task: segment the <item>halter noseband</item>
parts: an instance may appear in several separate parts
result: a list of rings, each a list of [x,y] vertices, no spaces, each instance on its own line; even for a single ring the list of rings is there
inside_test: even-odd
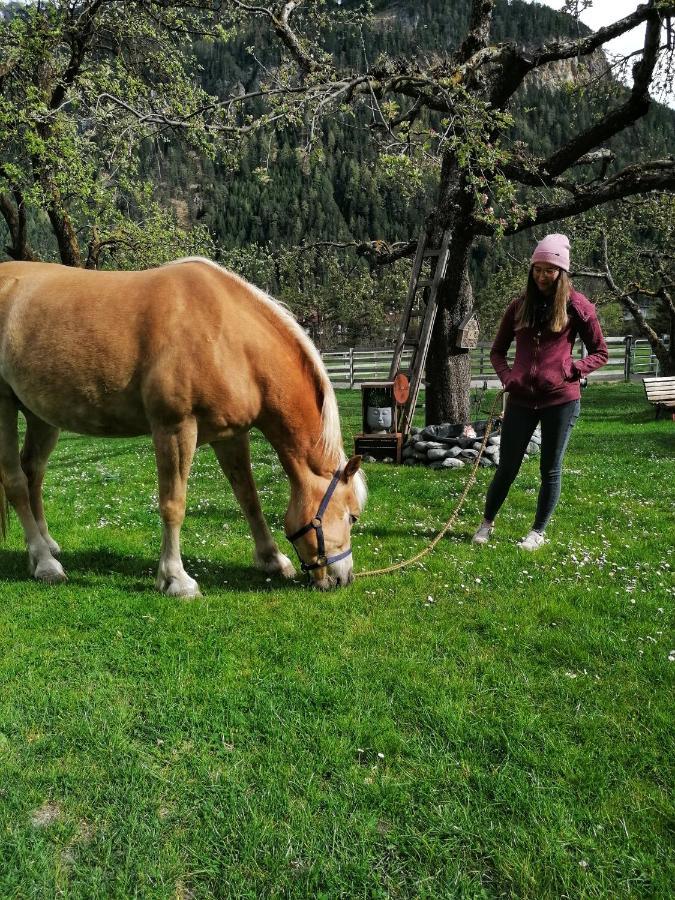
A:
[[[342,474],[340,467],[334,474],[320,504],[316,514],[310,522],[292,534],[285,536],[292,544],[299,538],[313,529],[316,533],[318,549],[318,556],[315,563],[305,563],[301,558],[296,548],[302,571],[308,572],[319,568],[323,568],[352,554],[351,547],[339,554],[329,557],[325,557],[325,544],[322,525],[322,517],[335,490]]]

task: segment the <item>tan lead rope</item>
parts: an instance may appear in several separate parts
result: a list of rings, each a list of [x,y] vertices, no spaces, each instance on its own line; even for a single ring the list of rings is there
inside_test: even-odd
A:
[[[448,531],[454,527],[466,497],[476,479],[477,470],[491,432],[497,404],[501,399],[504,392],[500,390],[492,405],[481,446],[478,455],[475,460],[471,471],[454,511],[444,526],[427,546],[416,555],[408,559],[384,568],[354,573],[354,578],[367,577],[386,574],[396,571],[413,564],[429,554]]]

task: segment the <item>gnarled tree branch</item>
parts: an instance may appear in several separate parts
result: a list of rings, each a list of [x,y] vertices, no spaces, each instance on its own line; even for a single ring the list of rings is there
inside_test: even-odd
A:
[[[305,74],[317,72],[327,67],[320,63],[308,52],[304,49],[300,40],[290,24],[291,17],[296,8],[302,4],[304,0],[289,0],[269,6],[260,6],[246,3],[241,0],[232,0],[234,6],[255,15],[268,18],[272,24],[273,29],[298,65]]]
[[[675,190],[675,159],[649,161],[641,165],[629,165],[610,178],[587,185],[584,190],[580,190],[569,199],[562,202],[543,205],[537,207],[534,215],[523,219],[518,223],[505,229],[505,233],[510,234],[517,233],[532,227],[565,218],[585,211],[608,202],[630,196],[661,190]],[[494,233],[494,227],[484,225],[477,228],[480,233],[489,234]]]

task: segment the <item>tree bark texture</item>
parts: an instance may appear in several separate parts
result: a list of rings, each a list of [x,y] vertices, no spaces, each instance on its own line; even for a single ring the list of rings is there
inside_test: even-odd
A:
[[[430,225],[434,245],[439,246],[444,231],[450,230],[448,267],[438,295],[439,307],[426,364],[425,418],[427,424],[454,423],[468,423],[470,412],[470,354],[456,346],[458,326],[473,304],[473,294],[469,276],[470,254],[475,235],[472,225],[473,197],[465,187],[461,170],[453,154],[447,153],[443,160],[437,206]]]

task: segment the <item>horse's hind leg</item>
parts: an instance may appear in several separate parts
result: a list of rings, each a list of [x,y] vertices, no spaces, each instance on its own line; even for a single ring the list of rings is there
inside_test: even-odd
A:
[[[156,587],[168,595],[192,597],[199,596],[198,583],[185,572],[180,554],[180,530],[184,519],[188,477],[197,442],[197,426],[195,420],[188,420],[175,427],[154,426],[152,431],[158,472],[160,513],[163,521],[162,546],[156,582]]]
[[[255,543],[254,562],[257,567],[268,573],[278,573],[288,577],[295,576],[295,570],[290,560],[280,552],[263,515],[251,470],[249,436],[245,433],[223,441],[213,442],[212,446],[222,469],[230,482],[234,493],[248,522]]]
[[[0,397],[0,474],[6,497],[14,509],[22,525],[28,549],[30,571],[35,578],[49,582],[65,581],[66,575],[61,565],[52,555],[50,547],[40,531],[31,506],[28,480],[22,467],[19,453],[17,421],[18,411],[15,399],[3,393]]]
[[[48,459],[59,438],[60,430],[42,420],[29,411],[24,411],[27,425],[25,439],[20,458],[22,468],[27,478],[30,504],[34,519],[53,556],[57,556],[60,552],[59,546],[49,534],[43,506],[42,489]]]

